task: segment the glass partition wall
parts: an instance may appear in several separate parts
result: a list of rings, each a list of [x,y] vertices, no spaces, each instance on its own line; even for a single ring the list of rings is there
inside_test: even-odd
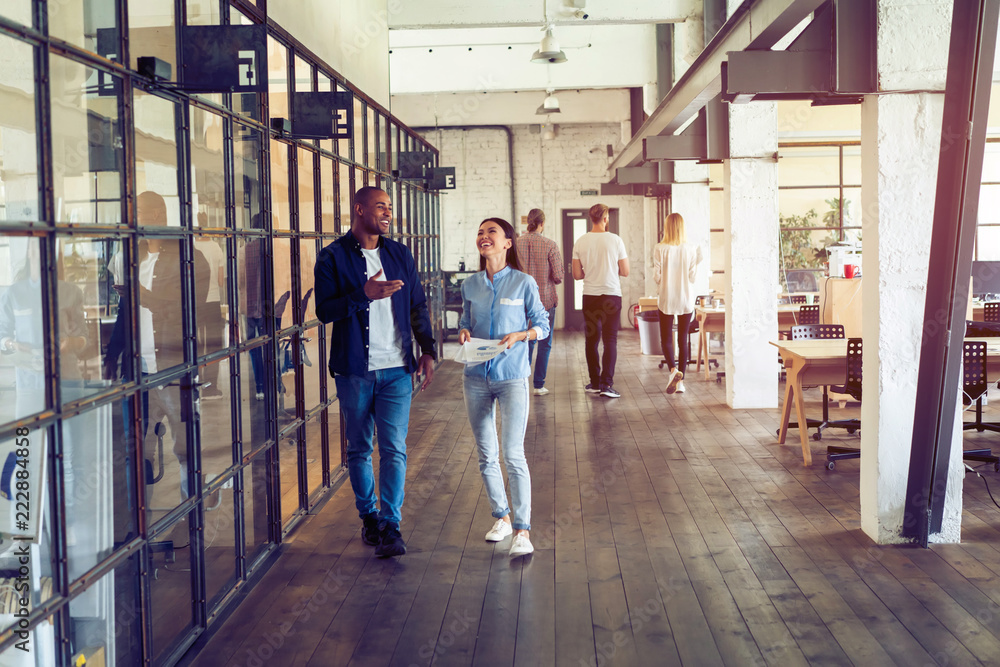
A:
[[[330,330],[316,318],[312,267],[320,250],[349,228],[352,192],[366,183],[387,189],[398,214],[393,236],[411,248],[430,300],[433,322],[440,321],[439,200],[416,183],[391,179],[399,147],[436,151],[336,73],[283,36],[268,37],[268,94],[186,94],[168,82],[152,82],[135,71],[138,56],[155,55],[177,67],[178,25],[252,24],[263,19],[251,3],[206,2],[162,0],[72,0],[56,3],[16,0],[0,6],[0,424],[0,665],[77,665],[83,660],[110,665],[173,664],[246,584],[297,521],[344,480],[344,449],[334,385],[326,372]],[[269,118],[289,116],[289,96],[298,90],[352,92],[355,122],[352,139],[303,141],[269,131]]]

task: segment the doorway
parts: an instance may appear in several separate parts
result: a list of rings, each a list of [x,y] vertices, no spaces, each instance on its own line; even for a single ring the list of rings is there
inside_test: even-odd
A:
[[[562,244],[565,260],[564,297],[562,306],[565,314],[565,330],[584,330],[584,320],[582,310],[582,282],[578,283],[573,279],[572,270],[572,250],[578,238],[589,231],[590,224],[587,209],[564,209],[562,213]],[[619,210],[612,207],[609,211],[609,231],[618,234],[618,218]]]

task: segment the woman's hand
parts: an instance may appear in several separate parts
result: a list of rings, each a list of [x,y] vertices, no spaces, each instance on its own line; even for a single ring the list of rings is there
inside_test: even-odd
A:
[[[471,339],[471,332],[466,329],[461,329],[459,332],[459,343],[462,344],[466,343],[467,341]]]
[[[514,332],[505,335],[498,345],[505,345],[508,350],[517,342],[524,341],[528,341],[530,336],[529,331],[520,331]]]

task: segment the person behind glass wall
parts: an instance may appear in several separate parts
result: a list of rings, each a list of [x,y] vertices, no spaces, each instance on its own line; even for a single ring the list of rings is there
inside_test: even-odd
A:
[[[530,211],[527,217],[527,233],[519,236],[516,240],[516,247],[519,260],[523,270],[535,279],[543,305],[548,315],[551,334],[537,342],[538,352],[533,379],[533,395],[544,395],[548,393],[545,384],[554,328],[555,314],[558,298],[555,287],[563,281],[563,262],[561,253],[556,243],[542,234],[545,222],[544,212],[536,208]],[[528,359],[530,367],[536,343],[532,339],[529,343]]]
[[[463,312],[460,322],[459,343],[464,344],[472,337],[499,341],[507,349],[489,361],[464,367],[464,395],[470,422],[477,445],[479,465],[495,522],[484,538],[495,543],[515,532],[509,553],[512,557],[533,553],[533,547],[529,539],[531,504],[530,476],[524,453],[524,441],[529,409],[528,378],[530,371],[528,341],[545,339],[550,333],[549,316],[540,298],[538,286],[533,278],[520,270],[513,226],[500,218],[488,218],[479,227],[476,244],[480,254],[480,271],[462,282]],[[511,504],[508,503],[499,461],[499,447],[496,430],[496,403],[500,407],[503,456],[511,487]]]
[[[222,349],[225,343],[225,321],[222,314],[222,304],[225,299],[226,253],[215,238],[196,237],[195,247],[204,257],[209,268],[208,290],[205,303],[198,313],[197,321],[198,325],[199,356],[204,356]],[[221,398],[224,394],[219,384],[220,362],[207,365],[202,371],[204,375],[200,379],[205,385],[201,392],[201,397],[208,400]],[[207,227],[207,213],[198,213],[199,225]]]
[[[240,303],[241,311],[245,317],[246,329],[246,341],[266,334],[265,327],[264,296],[265,292],[263,263],[265,259],[264,240],[255,236],[247,242],[243,250],[243,261],[239,263]],[[256,400],[264,400],[265,379],[262,348],[259,346],[252,349],[249,353],[255,388],[254,395]],[[263,222],[260,212],[251,217],[251,229],[263,229]]]
[[[148,310],[152,333],[153,355],[149,361],[144,357],[145,372],[149,374],[160,372],[184,363],[183,332],[184,317],[181,290],[182,269],[179,240],[147,236],[148,255],[153,257],[150,269],[146,276],[148,284],[140,273],[139,297],[141,306]],[[149,394],[150,423],[155,423],[165,418],[170,428],[174,453],[179,462],[180,494],[182,500],[189,496],[186,440],[181,412],[181,393],[176,381],[152,390]],[[156,192],[146,191],[137,196],[137,223],[146,227],[167,227],[167,208],[164,199]],[[194,277],[196,314],[200,312],[207,300],[210,271],[208,264],[201,252],[194,250]],[[155,451],[150,447],[146,447],[145,452]]]
[[[615,399],[621,395],[613,387],[617,353],[617,335],[620,325],[622,294],[620,278],[629,276],[629,265],[624,243],[619,236],[608,231],[609,211],[607,205],[597,204],[589,208],[589,217],[592,224],[591,231],[581,236],[574,246],[572,256],[572,270],[574,279],[583,281],[582,306],[585,323],[585,350],[590,382],[585,388],[588,393],[597,393]],[[598,355],[598,342],[603,342],[603,356]]]
[[[685,388],[682,382],[688,359],[688,338],[695,297],[693,286],[697,276],[697,268],[703,258],[701,248],[687,242],[683,217],[678,213],[671,213],[666,217],[663,237],[653,250],[654,281],[658,284],[658,302],[661,345],[670,371],[666,393],[683,393]],[[679,363],[675,364],[673,326],[675,315],[677,319],[677,356]]]
[[[406,471],[406,439],[412,390],[411,374],[416,371],[425,377],[420,389],[427,389],[432,379],[437,344],[431,327],[426,298],[409,248],[386,237],[392,222],[392,207],[388,194],[379,188],[363,187],[355,193],[351,230],[319,252],[315,269],[316,313],[321,321],[332,324],[329,369],[335,380],[339,405],[346,427],[348,469],[358,511],[363,523],[362,538],[367,545],[375,545],[378,557],[399,556],[407,551],[399,529]],[[379,505],[377,509],[371,456],[373,429],[377,428],[380,455]],[[412,339],[417,341],[422,353],[418,361],[414,359]]]

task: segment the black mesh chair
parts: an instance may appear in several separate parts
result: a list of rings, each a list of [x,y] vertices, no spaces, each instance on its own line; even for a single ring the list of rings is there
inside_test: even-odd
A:
[[[791,340],[821,339],[844,339],[844,327],[840,324],[823,325],[819,324],[795,325],[791,330]],[[813,440],[818,441],[822,439],[822,430],[831,426],[840,426],[852,433],[857,430],[853,425],[841,424],[837,422],[830,422],[828,408],[829,401],[828,394],[828,387],[824,384],[823,389],[822,420],[807,419],[806,428],[817,428],[817,432],[812,435]],[[799,423],[790,421],[787,428],[799,428]],[[776,432],[781,434],[780,429]]]
[[[820,324],[820,309],[819,305],[801,305],[799,309],[798,320],[798,325],[816,325]]]
[[[974,429],[979,432],[987,431],[1000,432],[1000,426],[982,422],[982,413],[983,399],[987,392],[989,384],[986,373],[987,351],[987,343],[983,341],[965,341],[963,348],[963,404],[968,405],[975,403],[976,409],[976,418],[974,422],[967,422],[963,424],[963,430]],[[994,456],[989,448],[963,450],[963,460],[987,463],[992,463],[995,471],[1000,471],[1000,457]]]
[[[847,380],[844,386],[831,386],[834,392],[850,395],[858,401],[862,401],[862,385],[863,347],[861,338],[849,338],[848,342],[847,355]],[[827,469],[834,470],[836,460],[860,458],[861,453],[859,448],[855,448],[836,446],[827,446]],[[828,425],[846,428],[850,434],[860,429],[861,423],[859,419],[849,419],[832,422]]]
[[[789,304],[808,304],[808,299],[807,295],[789,295]]]
[[[1000,322],[1000,302],[988,302],[984,304],[984,321],[995,323]]]

